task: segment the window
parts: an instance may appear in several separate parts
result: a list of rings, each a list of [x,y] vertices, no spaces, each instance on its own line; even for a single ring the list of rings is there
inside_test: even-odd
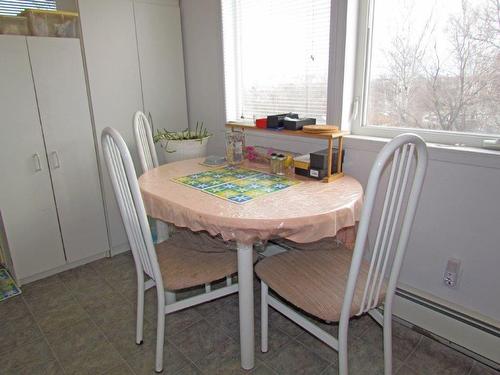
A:
[[[7,15],[16,16],[24,10],[28,8],[33,9],[56,10],[56,0],[4,0],[0,0],[0,15]]]
[[[227,120],[245,118],[262,117],[271,114],[295,112],[302,116],[316,117],[318,123],[325,123],[326,119],[330,24],[330,0],[222,0],[226,105]]]
[[[478,147],[484,137],[500,137],[500,2],[496,0],[379,0],[363,2],[358,43],[359,48],[356,89],[362,111],[353,125],[353,131],[363,134],[392,136],[397,133],[399,128],[418,130],[429,141],[447,143],[462,143]]]

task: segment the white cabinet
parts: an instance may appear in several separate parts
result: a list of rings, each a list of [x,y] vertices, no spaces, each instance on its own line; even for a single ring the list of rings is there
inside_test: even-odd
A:
[[[0,36],[0,102],[2,117],[0,128],[0,169],[2,176],[0,187],[0,208],[7,242],[17,280],[26,280],[69,263],[79,261],[109,250],[103,204],[100,189],[94,140],[93,136],[79,40],[75,39]]]
[[[78,0],[84,51],[96,133],[100,135],[105,126],[111,126],[117,129],[124,138],[131,152],[134,163],[138,168],[138,162],[132,128],[132,122],[135,111],[142,110],[146,113],[151,112],[156,128],[183,129],[187,128],[186,96],[179,5],[177,0]],[[112,250],[116,252],[129,248],[127,239],[103,158],[100,150],[102,177],[105,186],[104,195],[108,218]]]
[[[26,41],[26,37],[0,36],[0,106],[1,110],[0,135],[0,210],[3,221],[6,239],[14,267],[15,276],[19,279],[65,264],[65,260],[48,166],[38,112]]]
[[[72,262],[109,250],[102,198],[97,165],[96,151],[92,129],[90,114],[80,43],[79,39],[27,37],[28,45],[39,109],[55,195],[67,261]]]
[[[82,30],[82,39],[87,67],[96,134],[100,137],[102,130],[108,126],[116,128],[125,139],[136,165],[138,161],[134,140],[132,126],[133,116],[135,111],[143,108],[138,56],[134,26],[133,2],[129,0],[79,0],[79,7],[80,19]],[[128,242],[105,165],[101,147],[99,147],[105,202],[107,210],[111,244],[113,250],[123,250],[128,246]]]

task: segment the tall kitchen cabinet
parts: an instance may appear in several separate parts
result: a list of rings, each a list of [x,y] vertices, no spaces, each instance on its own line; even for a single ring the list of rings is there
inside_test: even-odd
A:
[[[0,185],[0,212],[3,231],[16,278],[21,282],[30,280],[67,264],[85,260],[109,250],[94,141],[79,39],[8,36],[0,36],[0,103],[2,116],[0,122],[0,169],[2,173]]]
[[[88,81],[93,112],[95,129],[98,136],[107,125],[116,128],[124,138],[130,150],[136,166],[139,166],[133,134],[132,122],[135,111],[142,110],[147,114],[151,113],[155,128],[166,128],[172,130],[184,129],[188,127],[183,55],[179,5],[178,0],[79,0],[78,5],[80,17],[84,55],[88,74]],[[103,158],[99,138],[99,151],[106,209],[108,217],[112,250],[115,253],[129,248],[127,239]]]

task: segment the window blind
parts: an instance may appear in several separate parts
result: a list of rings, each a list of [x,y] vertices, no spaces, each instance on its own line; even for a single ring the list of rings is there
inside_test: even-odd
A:
[[[264,117],[270,114],[293,112],[299,113],[301,117],[308,116],[316,118],[318,123],[325,123],[326,115],[330,22],[330,0],[222,0],[225,83],[226,103],[226,115],[228,120],[243,118]]]
[[[19,14],[24,10],[29,8],[33,9],[56,10],[56,0],[4,0],[0,0],[0,15],[10,15],[14,16]]]

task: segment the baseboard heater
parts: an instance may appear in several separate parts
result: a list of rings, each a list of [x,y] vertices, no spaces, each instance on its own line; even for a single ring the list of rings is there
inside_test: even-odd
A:
[[[500,339],[500,328],[466,314],[430,300],[401,288],[397,288],[396,295],[406,299],[439,313],[449,317],[494,336]]]
[[[500,371],[500,327],[436,301],[425,297],[404,288],[397,288],[396,295],[400,302],[394,310],[394,315],[404,324],[419,332],[440,342],[495,369]],[[403,300],[409,306],[401,306],[405,304]]]

